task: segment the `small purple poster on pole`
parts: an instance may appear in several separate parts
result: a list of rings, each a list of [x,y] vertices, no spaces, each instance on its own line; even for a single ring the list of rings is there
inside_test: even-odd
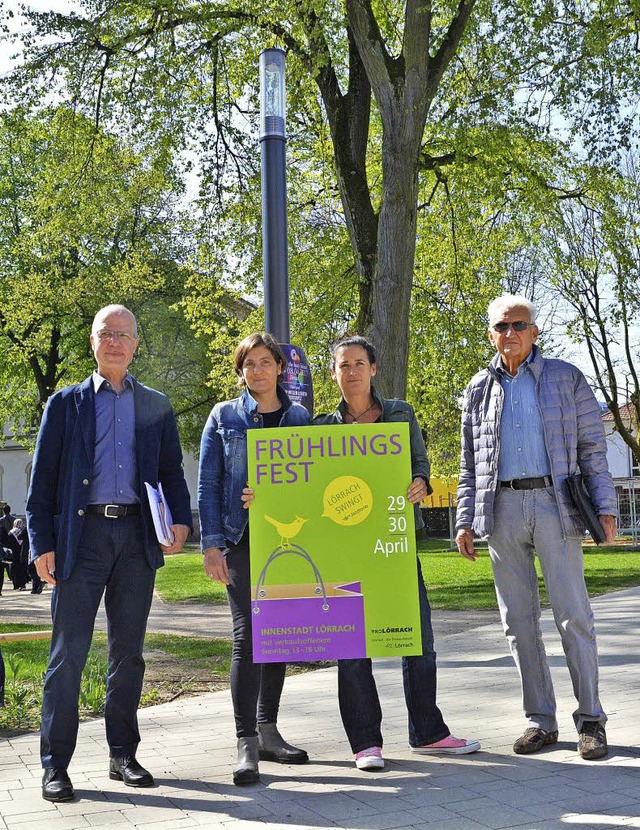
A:
[[[313,389],[311,372],[304,352],[301,347],[289,344],[280,344],[286,359],[282,385],[291,400],[304,406],[313,417]]]

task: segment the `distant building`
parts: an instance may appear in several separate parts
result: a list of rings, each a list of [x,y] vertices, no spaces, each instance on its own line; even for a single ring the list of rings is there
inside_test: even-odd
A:
[[[639,478],[640,474],[639,466],[629,447],[615,429],[613,414],[607,410],[603,413],[603,421],[607,437],[608,451],[607,455],[610,469],[614,479]],[[620,408],[620,413],[624,422],[637,434],[637,424],[635,424],[635,413],[631,405],[627,404]]]
[[[606,410],[603,414],[603,421],[607,438],[608,451],[607,455],[610,469],[615,483],[618,502],[618,529],[620,533],[631,536],[634,542],[638,539],[640,532],[640,471],[638,462],[629,448],[615,428],[614,416]],[[620,408],[621,416],[626,425],[637,435],[638,428],[633,407],[628,404]]]
[[[13,515],[24,516],[28,489],[30,481],[32,460],[32,456],[27,450],[15,443],[5,429],[5,444],[0,449],[0,505],[10,504]]]

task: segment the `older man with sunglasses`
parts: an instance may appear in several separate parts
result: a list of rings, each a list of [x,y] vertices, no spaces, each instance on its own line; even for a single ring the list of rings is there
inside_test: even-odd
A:
[[[605,438],[599,405],[580,370],[561,360],[543,358],[537,344],[536,308],[525,297],[505,295],[489,304],[489,338],[498,352],[487,368],[476,374],[465,391],[462,419],[462,445],[456,526],[458,550],[467,560],[477,560],[474,537],[487,537],[502,623],[521,679],[527,728],[512,747],[517,754],[530,754],[558,740],[555,697],[540,627],[540,607],[534,553],[538,557],[578,703],[573,715],[578,734],[578,752],[583,759],[592,760],[607,755],[606,718],[598,693],[598,658],[592,611],[585,585],[582,544],[585,527],[568,494],[566,477],[581,472],[608,543],[615,538],[616,497],[607,464]]]

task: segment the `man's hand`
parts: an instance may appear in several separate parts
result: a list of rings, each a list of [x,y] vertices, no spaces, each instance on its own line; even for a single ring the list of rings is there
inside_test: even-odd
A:
[[[474,536],[473,531],[469,528],[462,528],[457,532],[456,539],[456,544],[461,555],[470,561],[475,562],[479,554],[474,545]]]
[[[56,586],[55,571],[55,551],[51,551],[43,554],[36,558],[34,562],[38,576],[44,581],[53,586]]]
[[[165,553],[176,553],[181,551],[190,533],[190,529],[188,526],[179,524],[173,524],[169,526],[173,533],[174,541],[170,546],[160,545],[160,546]]]
[[[204,551],[204,558],[203,565],[206,575],[210,578],[227,586],[230,581],[226,558],[220,548],[210,548]]]
[[[612,544],[615,540],[617,530],[615,517],[610,515],[600,515],[598,518],[606,536],[605,540],[602,544]]]
[[[416,477],[409,486],[407,492],[407,498],[411,504],[415,504],[419,502],[428,495],[428,491],[426,481],[421,477]]]

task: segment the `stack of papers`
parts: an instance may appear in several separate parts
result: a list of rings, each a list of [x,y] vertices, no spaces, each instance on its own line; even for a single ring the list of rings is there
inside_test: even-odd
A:
[[[161,483],[159,481],[157,489],[145,481],[145,485],[150,506],[157,538],[160,544],[170,546],[174,541],[174,536],[170,526],[173,522],[171,512],[168,504],[163,492]]]

